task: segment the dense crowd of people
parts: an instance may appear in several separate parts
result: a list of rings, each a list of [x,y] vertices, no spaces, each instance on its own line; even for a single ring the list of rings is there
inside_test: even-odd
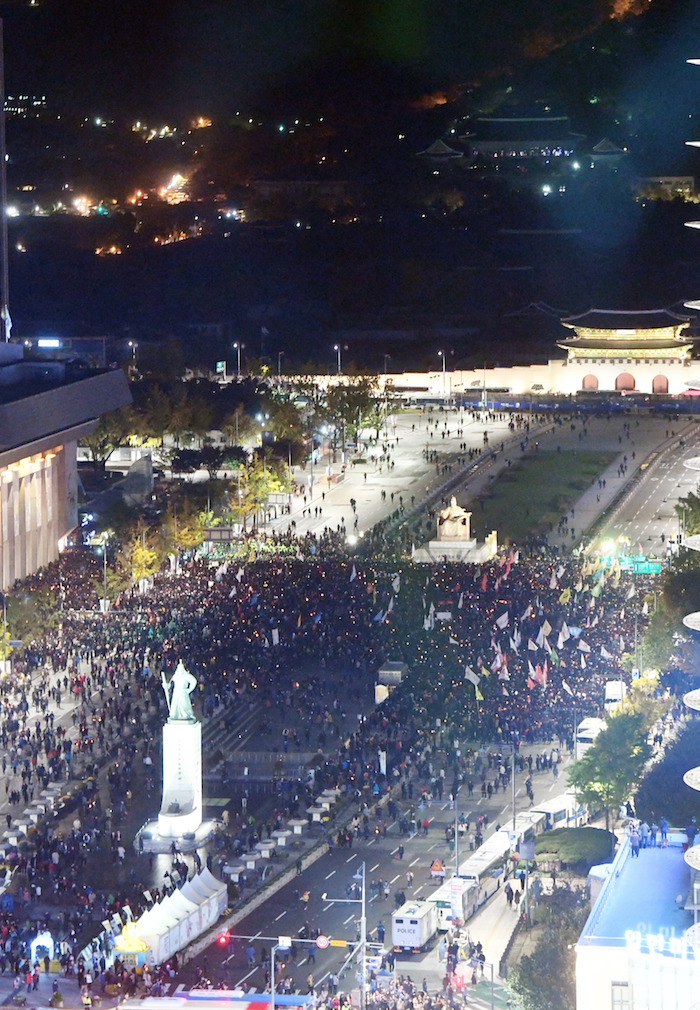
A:
[[[645,625],[643,581],[582,558],[562,558],[542,546],[525,557],[512,550],[477,568],[458,564],[419,566],[391,563],[389,550],[370,561],[347,556],[344,532],[327,530],[317,537],[278,534],[244,564],[201,559],[157,577],[147,593],[123,593],[111,614],[95,614],[94,559],[87,551],[73,551],[29,582],[33,587],[62,593],[61,623],[43,640],[28,643],[17,661],[0,711],[0,737],[9,824],[52,781],[65,779],[77,761],[84,776],[96,777],[107,762],[110,809],[103,809],[98,791],[82,790],[72,830],[61,837],[48,826],[38,827],[33,851],[17,853],[18,865],[32,901],[62,903],[59,923],[69,949],[77,952],[89,925],[129,904],[136,914],[143,905],[144,882],[133,872],[110,890],[91,886],[88,875],[91,853],[109,852],[119,868],[129,839],[122,839],[118,820],[129,804],[135,780],[154,791],[160,728],[166,707],[159,676],[182,660],[198,682],[196,706],[204,719],[230,726],[243,706],[257,713],[258,747],[279,752],[319,752],[314,788],[336,785],[357,800],[357,815],[334,833],[338,845],[383,825],[372,821],[372,801],[396,786],[388,816],[415,830],[418,806],[430,795],[453,794],[462,782],[471,793],[501,789],[508,752],[526,742],[542,745],[542,770],[552,770],[552,745],[570,746],[577,719],[602,712],[606,680],[621,677],[621,660]],[[272,811],[235,819],[222,840],[226,852],[241,852],[304,809],[312,796],[308,782],[282,781]],[[432,997],[401,985],[394,992],[373,994],[372,1001],[388,1008],[453,1005],[454,993]],[[407,664],[406,679],[379,708],[371,704],[377,669],[387,658]],[[466,825],[464,833],[479,837],[481,825]]]

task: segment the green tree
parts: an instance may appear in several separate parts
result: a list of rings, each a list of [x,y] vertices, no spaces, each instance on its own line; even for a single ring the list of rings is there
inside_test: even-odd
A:
[[[6,595],[7,638],[3,644],[0,632],[0,658],[5,659],[13,650],[8,644],[10,640],[20,640],[26,648],[32,641],[42,641],[59,624],[60,612],[57,607],[55,595],[48,589],[39,589],[25,590]]]
[[[678,735],[665,749],[660,760],[650,766],[640,785],[635,798],[635,809],[639,816],[647,819],[650,823],[665,815],[671,824],[681,827],[689,823],[692,817],[698,814],[698,792],[683,781],[683,776],[689,769],[700,765],[700,720],[689,722],[682,726]]]
[[[329,417],[338,425],[344,425],[347,437],[356,439],[359,431],[371,416],[377,397],[377,381],[375,377],[364,376],[355,378],[347,378],[329,387],[326,398],[325,408]]]
[[[225,416],[221,426],[221,430],[230,446],[255,445],[260,428],[246,412],[242,405],[238,405],[235,410]]]
[[[673,507],[676,513],[684,527],[686,534],[694,534],[700,531],[700,496],[690,491],[686,497],[679,497],[677,504]]]
[[[587,918],[589,907],[582,890],[559,886],[551,894],[546,896],[536,915],[537,920],[543,921],[544,926],[532,954],[523,956],[520,962],[509,975],[508,986],[519,998],[524,1010],[575,1010],[576,1000],[576,957],[574,947]]]
[[[616,815],[621,803],[629,798],[644,775],[645,766],[651,754],[651,748],[647,741],[649,726],[644,714],[638,711],[627,712],[623,710],[610,717],[606,727],[598,736],[595,742],[579,761],[575,762],[569,772],[569,779],[578,796],[595,809],[603,806],[606,819],[606,829],[610,829],[610,811]]]
[[[107,461],[116,449],[127,444],[134,427],[134,417],[130,408],[124,407],[117,410],[106,412],[100,416],[92,432],[81,439],[80,444],[88,450],[92,462],[96,473],[105,469]]]

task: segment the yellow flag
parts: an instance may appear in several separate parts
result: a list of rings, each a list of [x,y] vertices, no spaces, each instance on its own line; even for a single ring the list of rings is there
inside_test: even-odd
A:
[[[480,691],[478,687],[479,686],[475,686],[475,697],[477,701],[482,701],[483,699],[483,695]]]
[[[491,671],[484,666],[482,666],[481,671],[481,672],[483,676],[487,677],[489,676]]]
[[[568,603],[571,597],[571,590],[567,587],[561,594],[558,601],[562,604]]]

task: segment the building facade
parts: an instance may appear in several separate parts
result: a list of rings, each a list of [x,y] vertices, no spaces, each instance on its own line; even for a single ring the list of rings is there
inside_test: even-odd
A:
[[[85,373],[73,377],[60,362],[45,363],[24,361],[21,346],[0,343],[0,587],[3,591],[57,558],[65,538],[77,524],[77,441],[93,430],[101,414],[130,404],[131,398],[126,377],[120,369]]]

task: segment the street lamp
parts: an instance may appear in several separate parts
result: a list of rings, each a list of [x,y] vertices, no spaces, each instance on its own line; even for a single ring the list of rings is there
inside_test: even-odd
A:
[[[388,354],[383,354],[384,362],[384,397],[385,419],[385,439],[388,434],[388,410],[387,387],[387,362],[392,357]]]
[[[270,980],[271,991],[270,1000],[271,1010],[275,1010],[275,964],[276,954],[279,949],[290,949],[292,944],[291,937],[279,936],[278,941],[271,949]]]
[[[132,362],[135,367],[136,361],[136,352],[139,344],[135,341],[129,340],[128,345],[131,349]]]
[[[443,388],[443,398],[446,398],[447,395],[446,390],[446,358],[444,350],[439,350],[437,353],[442,360]]]
[[[237,380],[240,380],[241,376],[241,352],[245,345],[237,341],[233,343],[233,347],[237,352]]]
[[[366,1010],[366,959],[367,937],[366,902],[366,878],[365,874],[366,866],[364,860],[356,874],[352,878],[361,882],[361,897],[352,899],[328,898],[326,893],[320,895],[323,901],[329,900],[335,903],[361,903],[360,931],[360,939],[359,943],[361,964],[360,981],[360,1010]]]
[[[284,356],[284,351],[277,351],[277,371],[278,387],[281,387],[281,361],[283,354]]]
[[[339,376],[342,372],[341,351],[341,347],[339,344],[335,344],[333,348],[336,352],[337,356],[337,373]]]

